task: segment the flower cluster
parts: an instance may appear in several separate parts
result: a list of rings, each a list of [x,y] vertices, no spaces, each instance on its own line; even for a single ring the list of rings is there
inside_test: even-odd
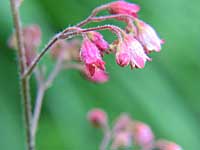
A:
[[[161,49],[161,45],[164,41],[159,38],[155,30],[149,25],[143,21],[139,19],[137,14],[141,8],[137,5],[123,1],[118,1],[108,4],[107,8],[110,14],[115,15],[120,15],[114,19],[124,21],[127,25],[126,30],[120,29],[118,34],[122,34],[122,38],[114,42],[110,45],[105,41],[103,37],[99,32],[93,31],[83,36],[83,40],[81,49],[80,54],[81,59],[84,63],[91,76],[95,75],[95,72],[99,72],[100,69],[102,73],[105,72],[105,63],[103,60],[104,53],[110,51],[116,54],[116,61],[119,66],[124,67],[130,65],[131,68],[144,68],[146,61],[151,61],[151,58],[147,54],[153,51],[159,52]]]
[[[178,145],[176,143],[165,140],[156,140],[152,130],[148,125],[142,122],[132,119],[128,114],[122,113],[116,120],[112,128],[108,127],[108,119],[107,115],[103,110],[99,109],[95,108],[97,109],[92,109],[88,114],[88,119],[90,123],[96,127],[103,129],[105,132],[104,128],[110,129],[106,131],[110,133],[110,135],[111,135],[109,140],[108,143],[112,143],[111,145],[111,149],[115,149],[137,147],[143,150],[182,150],[182,148]]]
[[[53,58],[59,60],[59,59],[66,62],[72,62],[83,63],[83,67],[79,70],[90,80],[97,83],[103,83],[109,80],[108,74],[106,71],[106,63],[103,59],[105,54],[115,53],[116,62],[119,66],[124,67],[129,65],[132,69],[135,68],[144,68],[147,61],[153,60],[147,55],[153,51],[159,52],[164,41],[159,38],[155,30],[149,25],[143,21],[138,18],[138,13],[141,7],[135,4],[120,0],[113,2],[103,5],[105,7],[97,7],[99,11],[106,10],[111,14],[105,16],[96,17],[98,22],[111,18],[116,19],[122,21],[126,23],[125,29],[117,26],[112,25],[108,25],[95,27],[91,30],[91,29],[86,32],[82,32],[83,28],[74,26],[70,32],[78,31],[78,34],[81,34],[83,38],[82,42],[76,39],[68,40],[61,38],[54,43],[50,47],[50,53]],[[39,26],[35,25],[31,25],[23,28],[24,44],[26,56],[27,65],[29,66],[32,62],[36,56],[36,48],[40,45],[41,37],[41,32]],[[117,35],[118,39],[110,44],[106,41],[101,33],[96,30],[106,29],[110,30]],[[14,33],[10,39],[10,46],[16,48],[16,39]],[[95,15],[93,19],[93,17],[87,20],[91,20],[95,19]]]

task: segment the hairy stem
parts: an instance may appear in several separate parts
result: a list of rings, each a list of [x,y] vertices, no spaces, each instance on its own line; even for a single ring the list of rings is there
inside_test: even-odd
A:
[[[22,96],[22,100],[24,112],[25,124],[26,133],[27,149],[30,150],[34,150],[35,148],[35,142],[34,138],[31,133],[31,119],[32,115],[31,110],[30,96],[29,89],[29,78],[27,77],[23,78],[23,79],[21,78],[22,74],[26,68],[26,62],[25,51],[23,41],[23,33],[21,25],[20,17],[18,8],[16,2],[16,0],[10,0],[11,8],[13,19],[14,24],[16,33],[16,36],[18,48],[17,54],[18,52],[18,58],[20,69],[20,83]]]
[[[90,22],[91,18],[92,18],[97,15],[100,11],[107,9],[109,6],[109,4],[104,4],[106,5],[103,5],[94,9],[89,17],[84,20],[76,25],[76,27],[81,27],[85,25],[89,22]]]

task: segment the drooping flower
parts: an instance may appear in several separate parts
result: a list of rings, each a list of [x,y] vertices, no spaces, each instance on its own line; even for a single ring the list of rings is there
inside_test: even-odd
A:
[[[120,43],[118,52],[116,54],[117,58],[116,56],[117,63],[121,66],[125,66],[129,63],[132,68],[144,68],[146,61],[149,60],[149,61],[151,60],[146,54],[142,46],[139,41],[135,39],[133,35],[129,34],[127,34],[124,38],[124,40],[122,44]]]
[[[182,148],[178,145],[176,143],[165,140],[158,140],[155,145],[155,148],[162,150],[182,150]]]
[[[105,127],[107,124],[107,117],[106,113],[102,110],[97,108],[92,109],[89,113],[88,111],[88,117],[87,115],[89,122],[95,127],[99,127],[97,128],[101,127]]]
[[[104,83],[108,81],[109,77],[107,73],[103,70],[97,68],[93,76],[92,77],[88,69],[89,68],[85,68],[84,72],[87,78],[91,81],[97,83]]]
[[[94,31],[90,31],[92,32],[88,32],[88,36],[91,41],[97,46],[99,50],[104,51],[109,48],[109,45],[107,41],[105,39],[104,41],[103,35],[98,32]]]
[[[118,1],[110,3],[109,8],[109,12],[112,14],[122,14],[129,15],[135,17],[137,17],[137,13],[139,12],[140,8],[138,5],[131,3],[126,2],[121,0]]]
[[[125,66],[129,65],[131,58],[130,51],[129,51],[127,43],[123,42],[121,44],[120,42],[117,48],[116,56],[116,60],[117,64],[121,66],[121,67],[125,67]]]
[[[139,145],[144,147],[152,143],[154,139],[154,136],[152,131],[150,127],[147,125],[141,122],[137,122],[139,121],[135,122],[134,121],[133,128],[133,136],[135,144]]]
[[[126,38],[126,42],[128,43],[128,47],[130,52],[131,58],[130,64],[132,68],[144,68],[145,64],[147,60],[149,61],[151,60],[146,54],[142,46],[139,41],[135,39],[132,35],[128,35]]]
[[[103,70],[105,70],[105,63],[102,59],[100,52],[100,51],[93,42],[91,42],[86,36],[83,40],[83,42],[81,48],[80,55],[81,59],[84,63],[88,70],[91,76],[93,76],[94,75],[96,70],[98,69]]]
[[[155,51],[158,52],[161,50],[161,44],[165,43],[164,42],[164,40],[161,40],[154,29],[148,24],[140,20],[137,20],[137,24],[138,30],[137,38],[142,44],[147,52]]]

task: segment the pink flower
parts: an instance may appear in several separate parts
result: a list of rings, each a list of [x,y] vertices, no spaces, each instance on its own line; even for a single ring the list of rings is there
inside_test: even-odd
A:
[[[93,109],[89,112],[88,113],[88,119],[91,124],[96,127],[105,127],[107,124],[107,116],[106,114],[103,110],[96,108],[94,109]]]
[[[158,140],[155,145],[157,146],[154,148],[158,148],[164,150],[182,150],[182,148],[178,145],[175,143],[165,140]]]
[[[94,75],[96,70],[98,69],[103,70],[105,70],[105,62],[103,61],[99,50],[93,42],[91,42],[88,38],[84,38],[81,48],[80,55],[81,59],[85,64],[91,76],[93,76]]]
[[[116,56],[116,60],[117,64],[123,67],[128,65],[129,63],[132,68],[144,68],[146,61],[149,60],[149,61],[151,60],[146,54],[144,50],[142,44],[141,46],[140,42],[135,39],[133,35],[129,34],[128,34],[124,37],[124,41],[123,42],[118,44]]]
[[[88,69],[86,67],[85,69],[85,74],[87,78],[91,81],[95,82],[96,83],[103,83],[107,82],[109,78],[108,74],[104,71],[100,69],[97,68],[93,76],[92,77]]]
[[[131,3],[130,3],[123,1],[118,1],[110,3],[109,8],[109,12],[112,14],[121,14],[130,15],[134,17],[137,17],[137,12],[139,12],[140,8],[138,5]]]
[[[146,51],[147,49],[147,52],[152,51],[154,51],[159,52],[161,49],[161,44],[164,44],[164,40],[161,40],[158,36],[156,32],[151,26],[144,22],[140,20],[137,21],[138,28],[138,32],[137,37],[138,39],[142,44],[145,48]]]
[[[152,131],[150,127],[147,125],[143,123],[139,122],[135,122],[134,126],[133,137],[134,135],[134,140],[136,144],[142,146],[146,146],[152,143],[154,139],[154,136]]]
[[[94,31],[92,31],[88,33],[88,36],[91,41],[97,46],[99,50],[104,51],[109,48],[109,46],[108,42],[104,40],[103,35],[98,32]]]
[[[131,35],[127,35],[124,40],[125,43],[127,44],[129,52],[130,52],[130,64],[132,68],[144,68],[146,61],[148,60],[150,61],[151,59],[146,55],[144,50],[142,46],[139,41],[138,41]]]
[[[131,57],[130,56],[130,50],[129,52],[127,43],[123,42],[124,43],[120,43],[118,47],[118,50],[116,54],[116,60],[117,64],[123,67],[127,66],[128,65],[129,65]]]

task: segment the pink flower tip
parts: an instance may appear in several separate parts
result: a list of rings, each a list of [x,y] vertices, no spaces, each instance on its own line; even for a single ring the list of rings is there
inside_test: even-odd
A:
[[[139,12],[140,8],[138,5],[131,3],[130,3],[123,1],[118,1],[110,3],[109,8],[109,12],[112,14],[121,14],[130,15],[134,17],[137,17],[137,12]]]
[[[98,128],[101,127],[105,127],[107,123],[107,117],[106,113],[102,110],[97,108],[92,109],[90,112],[89,111],[87,117],[89,121],[93,126]]]
[[[98,69],[105,70],[105,63],[102,59],[100,51],[95,44],[86,37],[87,38],[84,38],[81,48],[80,55],[81,60],[83,61],[87,68],[91,76],[93,76],[94,75],[96,70]]]

